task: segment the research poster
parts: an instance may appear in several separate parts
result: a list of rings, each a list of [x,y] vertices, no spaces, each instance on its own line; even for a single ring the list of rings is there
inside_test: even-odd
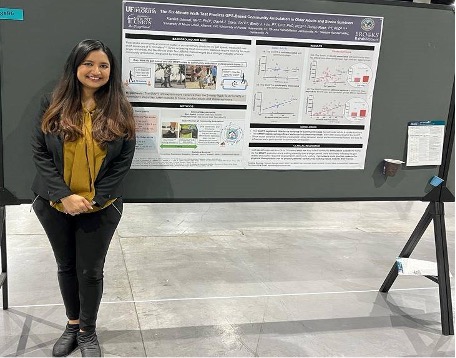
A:
[[[359,15],[314,13],[143,2],[123,1],[122,77],[127,95],[134,109],[137,134],[137,145],[132,169],[272,169],[276,170],[363,169],[368,143],[374,88],[381,42],[383,18]]]

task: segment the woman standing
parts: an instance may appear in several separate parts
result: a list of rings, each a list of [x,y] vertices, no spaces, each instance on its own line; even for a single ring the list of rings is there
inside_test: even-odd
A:
[[[135,126],[132,109],[124,94],[118,65],[109,48],[97,40],[84,40],[74,47],[66,62],[63,75],[54,90],[50,99],[44,99],[32,136],[33,158],[38,172],[31,188],[36,195],[32,206],[50,241],[58,267],[58,280],[68,320],[65,330],[53,347],[53,356],[66,356],[79,346],[82,356],[102,356],[95,329],[97,316],[103,290],[103,268],[109,244],[121,217],[123,207],[121,184],[131,165],[135,147]]]

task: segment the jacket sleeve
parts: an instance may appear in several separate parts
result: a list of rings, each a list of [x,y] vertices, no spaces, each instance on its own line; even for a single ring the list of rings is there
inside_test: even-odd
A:
[[[73,194],[64,181],[63,177],[59,172],[55,164],[53,154],[46,144],[45,135],[41,129],[42,116],[50,104],[49,98],[45,96],[41,102],[41,108],[35,120],[33,128],[31,141],[33,158],[37,171],[37,173],[41,178],[47,188],[47,192],[51,201],[57,201],[66,196]]]
[[[116,192],[130,168],[135,150],[136,140],[132,139],[133,140],[123,140],[122,148],[120,154],[109,163],[109,167],[106,173],[100,179],[95,182],[95,196],[93,200],[100,206],[104,206],[109,199],[114,199],[111,194]]]

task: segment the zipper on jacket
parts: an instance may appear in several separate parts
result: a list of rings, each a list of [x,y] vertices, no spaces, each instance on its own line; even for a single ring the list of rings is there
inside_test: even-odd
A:
[[[32,212],[33,206],[36,200],[38,199],[39,195],[37,195],[34,200],[33,200],[30,208],[30,212]]]
[[[114,203],[111,204],[115,209],[119,214],[121,218],[122,216],[122,212],[116,207]]]

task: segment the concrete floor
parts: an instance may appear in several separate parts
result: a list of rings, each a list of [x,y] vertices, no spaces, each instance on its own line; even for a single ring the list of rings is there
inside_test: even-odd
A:
[[[388,294],[380,294],[378,290],[399,253],[424,212],[427,202],[338,202],[334,203],[208,203],[186,204],[125,204],[124,214],[109,251],[105,269],[105,291],[99,314],[98,332],[104,356],[223,356],[242,357],[299,356],[455,356],[455,338],[441,335],[439,298],[436,284],[421,276],[399,276]],[[7,227],[9,294],[10,309],[0,312],[0,356],[50,356],[53,344],[63,330],[66,320],[57,282],[54,258],[46,237],[29,205],[7,206]],[[446,204],[446,218],[450,271],[454,276],[455,228],[455,204]],[[433,230],[430,226],[411,257],[435,262]]]

